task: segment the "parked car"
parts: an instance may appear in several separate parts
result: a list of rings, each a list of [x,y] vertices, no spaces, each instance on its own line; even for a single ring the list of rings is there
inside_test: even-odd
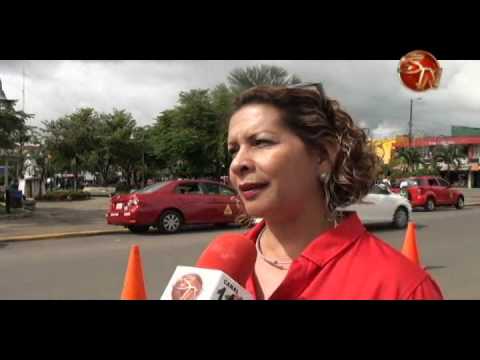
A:
[[[82,191],[87,192],[92,196],[105,196],[109,197],[113,195],[116,191],[116,187],[110,187],[90,186],[86,186],[88,187],[84,187]]]
[[[395,227],[401,229],[405,228],[410,220],[412,215],[412,208],[410,202],[404,197],[398,194],[393,193],[385,185],[374,185],[369,193],[360,201],[352,205],[337,209],[340,211],[355,211],[364,224],[378,224],[385,223],[390,224]],[[251,223],[251,227],[263,220],[256,217]]]
[[[130,194],[112,196],[110,207],[106,215],[108,224],[125,226],[134,233],[146,233],[151,226],[156,227],[161,231],[167,233],[175,233],[185,224],[215,224],[221,225],[234,223],[237,217],[243,213],[243,208],[235,191],[226,185],[212,181],[204,180],[173,180],[173,181],[158,183],[148,186],[143,189]]]
[[[399,193],[409,200],[413,208],[418,207],[424,207],[425,210],[432,211],[438,206],[454,206],[458,209],[463,209],[465,200],[464,195],[459,191],[452,189],[450,184],[445,180],[440,177],[432,176],[421,176],[417,177],[413,177],[396,181],[392,188],[393,192]]]

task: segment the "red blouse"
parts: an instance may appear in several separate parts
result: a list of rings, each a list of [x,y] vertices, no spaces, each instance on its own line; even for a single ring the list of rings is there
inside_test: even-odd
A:
[[[440,288],[428,273],[412,262],[392,247],[368,232],[361,222],[356,213],[350,213],[337,227],[326,232],[314,239],[299,257],[291,264],[286,277],[268,300],[290,300],[294,299],[311,300],[325,300],[330,299],[347,300],[352,299],[389,300],[428,300],[443,299]],[[262,221],[246,234],[252,241],[256,241],[258,235],[265,225]],[[256,283],[253,272],[246,284],[246,289],[256,298]]]

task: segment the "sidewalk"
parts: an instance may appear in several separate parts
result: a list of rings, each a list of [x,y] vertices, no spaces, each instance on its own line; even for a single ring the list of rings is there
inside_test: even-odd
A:
[[[480,188],[474,188],[470,189],[466,188],[452,188],[462,193],[464,195],[465,201],[465,206],[476,206],[480,205]]]
[[[119,233],[129,231],[122,227],[109,225],[106,223],[105,214],[110,202],[110,198],[101,197],[88,200],[67,202],[37,202],[36,209],[30,217],[14,218],[6,216],[0,217],[0,241],[29,240],[33,240],[49,238],[59,238],[75,236],[85,236],[112,233]]]

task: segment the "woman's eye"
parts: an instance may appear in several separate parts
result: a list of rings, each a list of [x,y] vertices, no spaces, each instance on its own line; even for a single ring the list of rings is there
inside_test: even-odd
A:
[[[258,146],[263,146],[272,144],[272,141],[264,139],[259,139],[255,140],[255,145]]]

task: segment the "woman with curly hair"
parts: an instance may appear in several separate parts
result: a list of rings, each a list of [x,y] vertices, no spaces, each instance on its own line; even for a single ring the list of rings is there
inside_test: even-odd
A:
[[[387,244],[368,232],[363,226],[356,213],[338,212],[337,209],[353,204],[365,196],[375,181],[376,171],[376,157],[370,149],[364,131],[355,125],[350,116],[340,108],[337,102],[327,98],[320,84],[303,84],[287,87],[260,86],[246,91],[236,99],[234,111],[229,123],[228,146],[233,158],[230,168],[230,181],[236,189],[249,216],[264,219],[246,234],[257,246],[257,261],[246,286],[256,299],[442,299],[441,291],[430,275]]]

